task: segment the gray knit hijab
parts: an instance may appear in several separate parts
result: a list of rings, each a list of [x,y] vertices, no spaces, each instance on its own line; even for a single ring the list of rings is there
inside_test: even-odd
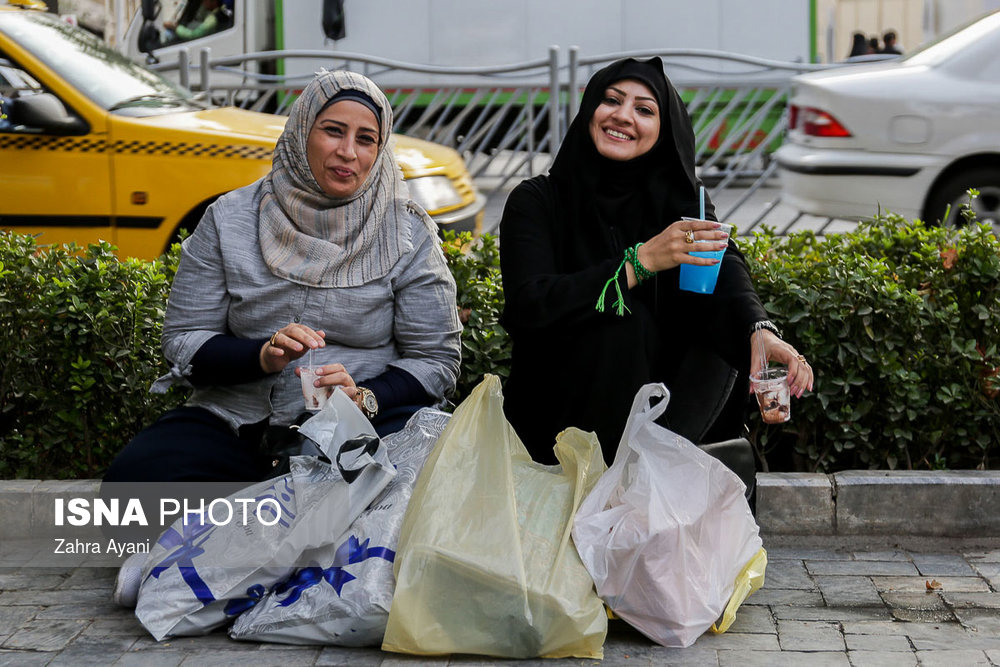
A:
[[[405,223],[408,192],[388,142],[392,127],[392,112],[388,100],[374,83],[362,75],[344,71],[321,71],[304,90],[293,106],[283,132],[276,144],[271,172],[263,179],[259,218],[259,241],[264,260],[273,274],[299,284],[320,287],[343,287],[358,286],[385,276],[403,254],[412,249],[408,227]],[[352,195],[342,198],[329,197],[320,187],[310,169],[307,157],[307,141],[316,116],[328,100],[342,89],[358,90],[369,96],[381,109],[379,152],[364,184]]]

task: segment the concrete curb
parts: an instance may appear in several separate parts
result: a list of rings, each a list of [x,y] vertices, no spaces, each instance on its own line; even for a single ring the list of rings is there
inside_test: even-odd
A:
[[[871,537],[901,535],[916,537],[1000,538],[1000,471],[845,471],[832,474],[796,473],[758,473],[756,495],[757,519],[763,535],[827,537]],[[54,515],[54,499],[96,495],[100,485],[99,480],[0,480],[0,539],[13,539],[51,528]]]
[[[832,536],[877,536],[900,535],[935,537],[974,538],[1000,537],[1000,471],[845,471],[832,474],[758,473],[757,490],[757,516],[762,533],[774,535]]]

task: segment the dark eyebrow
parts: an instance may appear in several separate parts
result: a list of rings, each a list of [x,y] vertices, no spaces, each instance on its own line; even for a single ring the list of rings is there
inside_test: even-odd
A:
[[[636,100],[646,100],[658,105],[656,98],[645,96],[636,96]],[[609,86],[608,88],[618,93],[624,97],[628,97],[627,96],[626,92],[613,86]]]
[[[341,121],[331,118],[326,118],[319,121],[322,123],[331,123],[343,129],[347,128],[347,124]],[[375,128],[363,126],[358,128],[358,132],[368,132],[378,137],[380,132]]]

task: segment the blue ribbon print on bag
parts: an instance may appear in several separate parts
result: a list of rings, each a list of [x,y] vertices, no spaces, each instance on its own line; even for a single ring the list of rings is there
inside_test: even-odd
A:
[[[166,529],[156,542],[170,552],[148,575],[157,578],[172,566],[177,565],[179,572],[198,600],[204,605],[214,602],[216,599],[195,568],[193,560],[206,552],[203,546],[218,526],[206,520],[204,513],[189,512],[182,519],[183,533],[178,533],[173,526]],[[294,489],[290,486],[291,479],[286,477],[281,479],[255,498],[257,504],[262,499],[267,498],[275,500],[281,508],[279,525],[286,527],[296,516],[285,504],[294,497]],[[268,505],[264,505],[261,510],[276,511]],[[247,590],[252,599],[254,586]],[[189,523],[190,516],[195,518]],[[261,588],[261,597],[265,590]]]
[[[182,577],[202,604],[206,605],[216,600],[210,590],[195,569],[192,559],[204,553],[202,546],[215,526],[209,523],[187,523],[185,516],[182,535],[172,527],[168,528],[158,540],[159,544],[167,549],[176,548],[151,570],[150,576],[158,579],[161,574],[172,566],[176,564]]]
[[[284,607],[295,603],[304,591],[324,580],[328,582],[340,597],[344,585],[357,578],[344,569],[346,565],[359,563],[370,558],[382,558],[390,563],[394,561],[395,552],[385,547],[367,547],[371,539],[367,538],[361,544],[356,536],[352,535],[336,550],[332,567],[324,568],[317,566],[301,568],[289,579],[275,586],[274,591],[276,596],[288,593],[287,597],[277,604]]]
[[[258,603],[263,597],[266,592],[265,586],[259,584],[255,584],[247,589],[248,598],[237,598],[227,603],[224,610],[225,614],[232,616],[236,616],[248,610]]]

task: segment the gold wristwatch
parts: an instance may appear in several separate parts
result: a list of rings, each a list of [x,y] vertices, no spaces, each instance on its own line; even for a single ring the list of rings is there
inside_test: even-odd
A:
[[[358,386],[356,389],[355,401],[366,418],[371,419],[377,415],[379,407],[378,402],[373,392],[369,389],[364,387]]]

